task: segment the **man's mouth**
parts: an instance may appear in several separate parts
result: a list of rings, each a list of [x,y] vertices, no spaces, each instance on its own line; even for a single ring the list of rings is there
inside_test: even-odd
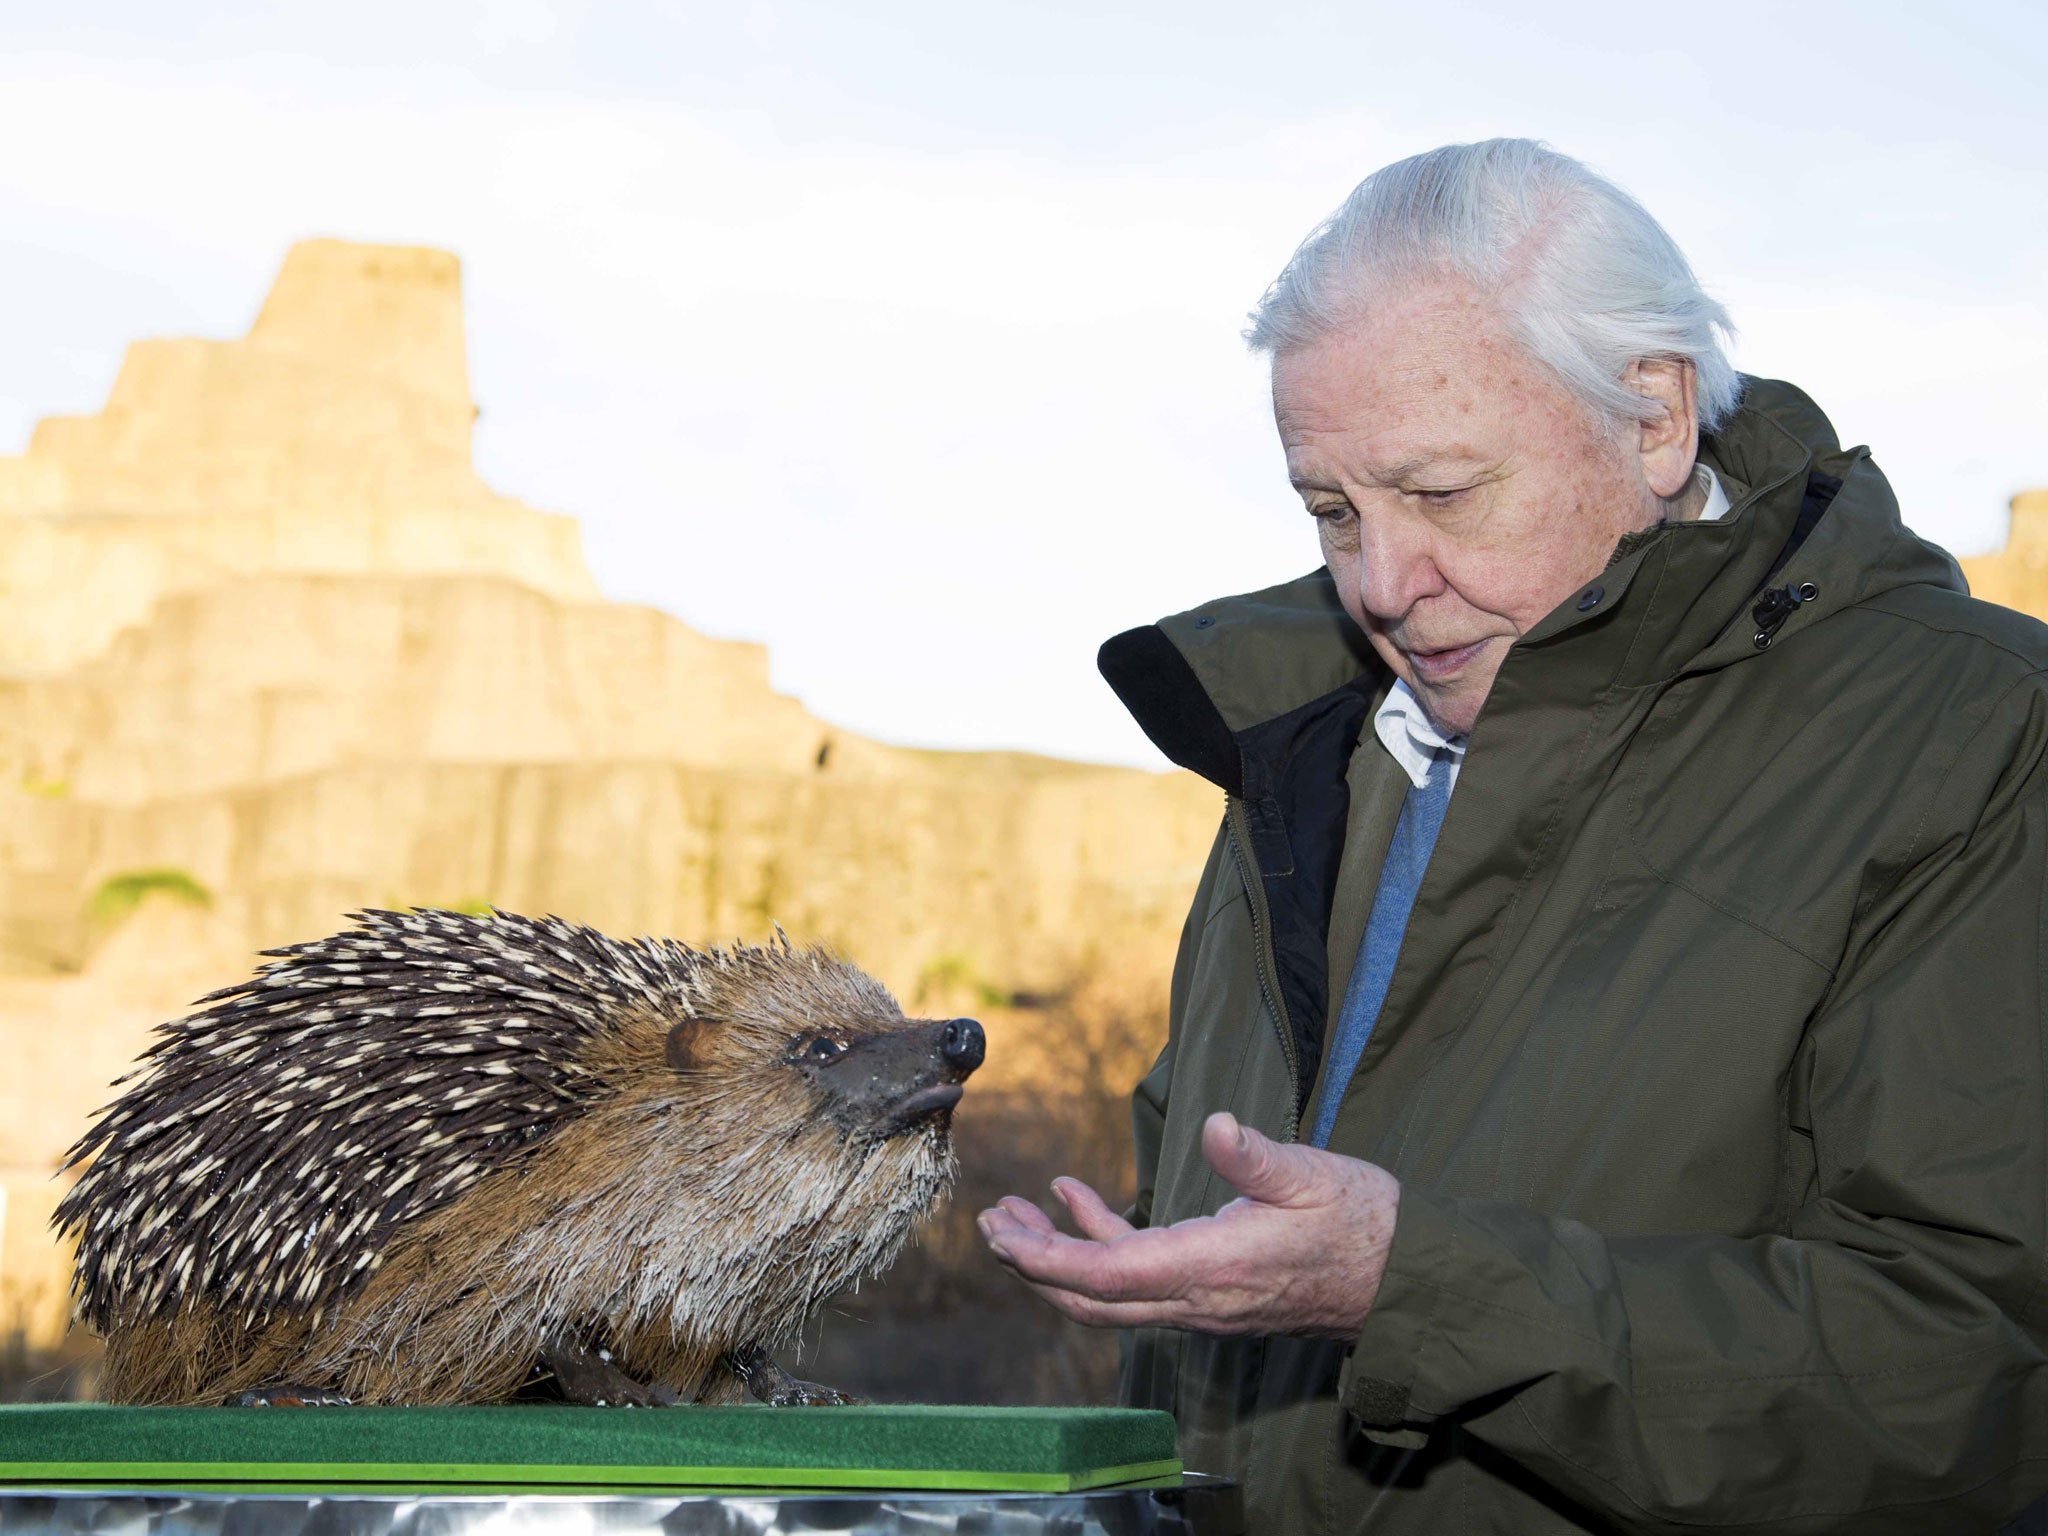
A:
[[[1448,681],[1477,656],[1486,642],[1482,640],[1460,646],[1430,649],[1412,647],[1406,649],[1406,654],[1419,679],[1431,683]]]

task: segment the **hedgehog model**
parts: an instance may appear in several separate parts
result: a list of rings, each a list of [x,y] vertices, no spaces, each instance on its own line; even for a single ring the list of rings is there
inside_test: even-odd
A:
[[[787,1375],[770,1359],[834,1293],[887,1266],[952,1174],[951,1111],[985,1049],[974,1020],[910,1021],[878,982],[826,952],[775,943],[700,951],[659,939],[622,942],[562,920],[425,911],[353,913],[350,930],[283,950],[249,980],[202,998],[199,1012],[164,1025],[131,1086],[70,1152],[71,1166],[91,1160],[55,1217],[78,1242],[74,1284],[79,1315],[106,1339],[102,1395],[134,1404],[471,1403],[539,1394],[610,1405],[732,1400],[743,1388],[778,1406],[850,1400]]]

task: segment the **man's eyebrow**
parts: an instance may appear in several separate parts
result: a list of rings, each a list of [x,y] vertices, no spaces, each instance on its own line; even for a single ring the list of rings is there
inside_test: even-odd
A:
[[[1361,472],[1369,482],[1383,486],[1398,485],[1422,469],[1436,465],[1479,466],[1487,462],[1482,456],[1467,447],[1455,446],[1438,452],[1419,455],[1382,468],[1367,467]],[[1334,490],[1340,488],[1335,482],[1291,474],[1289,483],[1297,490],[1322,489]]]
[[[1368,468],[1366,472],[1371,479],[1384,486],[1395,485],[1407,479],[1417,470],[1442,460],[1447,455],[1420,455],[1381,469]]]

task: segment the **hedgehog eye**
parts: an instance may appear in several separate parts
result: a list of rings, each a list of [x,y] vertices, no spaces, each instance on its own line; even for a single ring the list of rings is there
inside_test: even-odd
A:
[[[803,1054],[810,1061],[821,1064],[831,1062],[844,1053],[845,1047],[831,1038],[822,1036],[813,1039],[804,1047]]]

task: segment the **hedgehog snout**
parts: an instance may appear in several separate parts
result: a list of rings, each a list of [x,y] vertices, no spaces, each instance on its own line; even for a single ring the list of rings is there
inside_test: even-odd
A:
[[[943,1027],[940,1039],[940,1057],[963,1078],[973,1072],[985,1059],[985,1036],[981,1025],[973,1019],[961,1018],[947,1021]]]
[[[970,1018],[915,1023],[861,1040],[828,1060],[804,1060],[799,1067],[825,1095],[829,1114],[847,1134],[891,1136],[922,1128],[927,1123],[942,1122],[962,1095],[962,1084],[983,1062],[987,1045],[981,1025]]]

